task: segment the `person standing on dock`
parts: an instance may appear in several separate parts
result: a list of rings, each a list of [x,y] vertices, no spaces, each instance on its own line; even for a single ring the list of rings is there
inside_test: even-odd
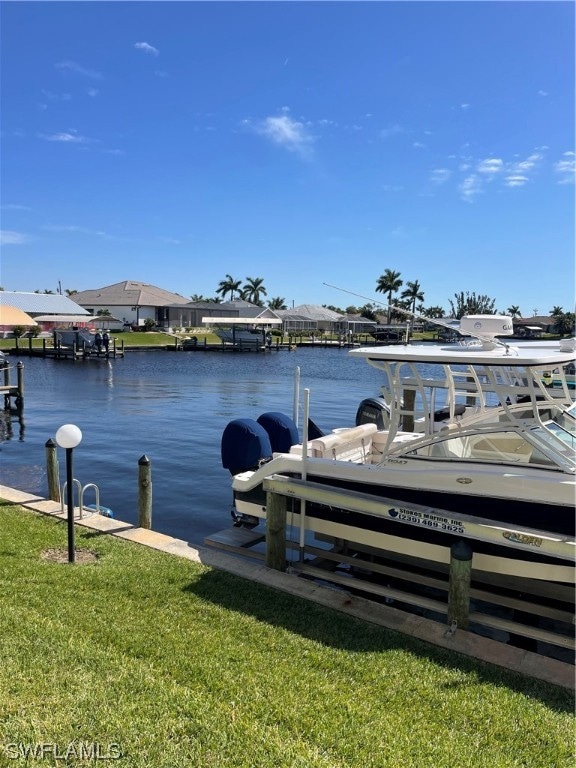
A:
[[[97,352],[99,356],[102,350],[102,337],[101,332],[97,331],[94,338],[94,342]]]
[[[107,331],[104,331],[102,335],[102,342],[106,356],[109,352],[109,347],[110,339],[109,335]]]

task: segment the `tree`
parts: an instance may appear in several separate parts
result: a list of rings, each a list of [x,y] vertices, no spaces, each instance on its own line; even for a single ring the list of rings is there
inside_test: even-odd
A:
[[[495,314],[495,307],[496,300],[491,298],[486,295],[478,295],[474,292],[466,292],[454,293],[455,301],[449,300],[452,314],[455,318],[459,319],[465,315],[484,314]]]
[[[388,298],[387,323],[389,326],[391,318],[391,312],[392,294],[397,293],[397,292],[403,284],[403,282],[400,278],[400,273],[389,269],[386,269],[384,273],[378,278],[377,282],[376,291],[387,294]]]
[[[422,290],[418,280],[413,281],[407,281],[406,286],[407,286],[401,294],[402,298],[408,301],[409,305],[409,310],[412,314],[409,323],[410,333],[412,333],[414,322],[414,315],[416,306],[416,302],[423,302],[424,298],[424,293]]]
[[[407,281],[406,286],[407,286],[401,294],[401,297],[409,300],[409,305],[413,313],[415,312],[416,302],[422,302],[424,299],[424,293],[422,290],[418,280],[413,281]]]
[[[97,316],[107,317],[111,316],[111,314],[110,310],[106,308],[107,309],[99,309],[96,314],[97,314]]]
[[[226,296],[226,294],[230,293],[230,301],[234,300],[234,292],[239,291],[242,281],[240,280],[235,280],[230,274],[226,274],[225,279],[219,282],[216,292],[217,295],[221,295],[224,299]]]
[[[564,314],[563,308],[560,306],[555,305],[550,311],[550,315],[555,318]]]
[[[262,295],[266,296],[267,292],[263,284],[264,283],[263,278],[255,278],[247,277],[244,285],[242,288],[242,294],[244,299],[254,304],[261,306],[262,304],[260,297]]]
[[[556,332],[563,336],[564,335],[574,335],[576,332],[576,317],[575,313],[570,312],[562,313],[553,315],[555,322],[555,328]]]
[[[65,289],[65,292],[68,297],[78,293],[79,292],[75,289]]]
[[[270,299],[268,303],[268,307],[273,310],[286,310],[287,308],[285,303],[285,299],[281,297],[275,297]]]
[[[368,304],[358,308],[358,312],[361,316],[374,322],[377,322],[377,318],[374,305],[370,303],[366,303]]]
[[[444,309],[440,306],[432,306],[427,308],[423,308],[421,314],[425,317],[433,319],[435,318],[438,319],[444,317]]]
[[[519,306],[515,305],[511,305],[506,311],[512,318],[521,317],[521,312]]]

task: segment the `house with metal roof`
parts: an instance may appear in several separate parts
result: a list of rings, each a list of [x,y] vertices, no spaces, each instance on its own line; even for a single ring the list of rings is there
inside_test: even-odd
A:
[[[351,332],[355,334],[368,332],[377,324],[372,321],[359,315],[344,315],[322,306],[305,304],[289,310],[277,310],[277,315],[282,319],[284,332],[303,333],[327,332],[339,334]]]
[[[91,314],[75,301],[66,296],[58,294],[50,294],[30,292],[22,292],[0,291],[0,305],[5,306],[13,306],[25,312],[34,318],[41,315],[63,315],[86,316]]]

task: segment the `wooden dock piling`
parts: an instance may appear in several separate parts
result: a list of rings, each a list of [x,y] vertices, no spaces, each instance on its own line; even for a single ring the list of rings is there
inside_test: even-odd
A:
[[[286,516],[287,498],[279,494],[267,491],[266,496],[267,515],[266,530],[266,565],[275,570],[286,571]]]
[[[147,529],[151,529],[152,513],[152,492],[151,463],[149,458],[144,454],[138,461],[139,472],[138,475],[139,499],[138,497],[139,517],[139,527]]]
[[[45,443],[46,453],[47,481],[48,481],[48,496],[51,501],[61,502],[59,478],[59,467],[57,455],[57,443],[51,438]]]
[[[10,399],[14,397],[16,409],[21,410],[24,404],[24,376],[23,371],[24,367],[21,361],[16,365],[17,373],[17,385],[11,384],[10,375],[10,371],[11,367],[8,361],[4,360],[1,365],[3,368],[3,384],[0,388],[0,394],[4,395],[4,408],[10,408]]]
[[[448,623],[451,627],[455,626],[460,629],[468,629],[469,619],[470,592],[472,563],[472,548],[468,542],[461,540],[451,545],[450,554],[449,591],[448,596]]]

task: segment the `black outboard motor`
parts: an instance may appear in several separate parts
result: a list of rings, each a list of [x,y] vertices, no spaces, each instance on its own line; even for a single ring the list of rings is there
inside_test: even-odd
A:
[[[221,453],[222,465],[234,475],[244,471],[257,469],[262,463],[272,458],[272,449],[268,434],[262,426],[252,419],[236,419],[228,424],[223,433],[221,441]]]
[[[293,420],[288,416],[280,412],[266,412],[258,417],[257,422],[266,432],[269,437],[272,450],[271,452],[288,453],[291,447],[299,443],[299,437],[298,430]]]
[[[368,423],[374,423],[380,431],[388,428],[389,422],[389,409],[383,397],[365,398],[360,404],[357,411],[355,424],[357,426]]]

